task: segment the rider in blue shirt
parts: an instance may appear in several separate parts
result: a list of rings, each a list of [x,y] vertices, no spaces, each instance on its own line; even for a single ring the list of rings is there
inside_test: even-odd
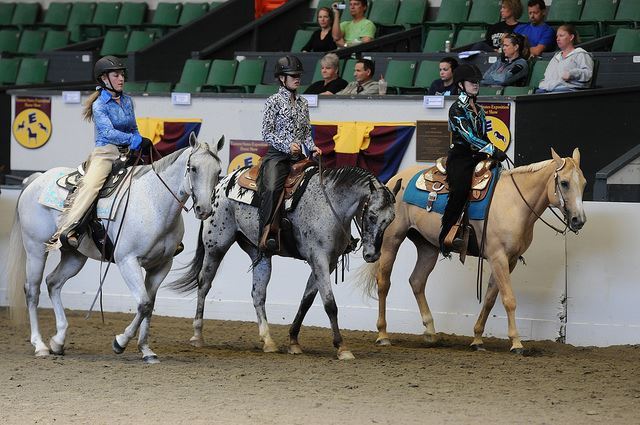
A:
[[[58,229],[50,241],[49,248],[58,248],[63,245],[68,248],[78,248],[81,229],[77,229],[86,213],[93,204],[99,192],[110,173],[114,162],[119,158],[121,153],[130,150],[149,149],[153,143],[148,139],[141,137],[138,130],[131,98],[123,93],[126,67],[119,59],[113,56],[105,56],[96,62],[94,69],[94,76],[99,86],[86,102],[83,117],[89,121],[94,121],[95,137],[95,146],[88,159],[88,167],[76,191],[70,198],[70,204],[62,213]]]

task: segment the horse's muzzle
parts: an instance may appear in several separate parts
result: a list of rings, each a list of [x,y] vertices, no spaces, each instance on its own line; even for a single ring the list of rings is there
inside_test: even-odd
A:
[[[585,217],[573,216],[570,220],[569,225],[572,230],[576,231],[581,230],[585,223],[586,223],[586,219]]]
[[[196,218],[200,220],[205,220],[211,216],[212,214],[212,208],[203,208],[200,206],[195,206],[194,211]]]
[[[379,251],[377,252],[372,254],[370,253],[364,253],[363,256],[364,260],[368,263],[372,263],[377,261],[380,257],[380,253]]]

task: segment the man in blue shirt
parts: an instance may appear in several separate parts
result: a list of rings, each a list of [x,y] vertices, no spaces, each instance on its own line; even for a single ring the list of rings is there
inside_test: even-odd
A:
[[[528,0],[528,8],[529,24],[519,24],[515,29],[515,32],[526,36],[531,47],[530,52],[531,56],[540,56],[543,52],[555,50],[555,32],[552,27],[545,23],[546,7],[544,0]]]

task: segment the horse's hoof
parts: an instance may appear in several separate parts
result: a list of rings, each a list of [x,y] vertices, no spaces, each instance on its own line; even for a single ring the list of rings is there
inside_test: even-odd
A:
[[[35,356],[38,357],[46,357],[50,355],[51,353],[49,349],[45,347],[45,348],[40,349],[35,351]]]
[[[52,337],[50,340],[50,352],[51,354],[60,356],[64,355],[64,346],[56,343]]]
[[[425,333],[424,337],[424,341],[426,346],[429,347],[434,347],[438,345],[439,344],[439,340],[437,336],[435,335],[426,335]]]
[[[355,359],[355,357],[350,351],[346,350],[342,351],[338,351],[338,355],[337,356],[339,360],[351,360]]]
[[[155,355],[148,355],[143,357],[143,360],[145,364],[156,364],[160,363],[160,360],[159,360],[157,355],[153,354]]]
[[[120,346],[120,345],[117,340],[115,337],[112,343],[112,348],[115,354],[121,354],[125,351],[125,347]]]
[[[291,354],[296,355],[303,354],[303,350],[302,350],[300,345],[298,344],[291,344],[288,349],[288,353]]]
[[[524,353],[524,348],[522,347],[518,347],[520,348],[511,348],[510,352],[517,355],[523,355]]]
[[[387,338],[380,338],[376,340],[376,345],[381,346],[390,346],[392,345],[391,341]]]
[[[278,348],[274,342],[269,342],[271,343],[265,343],[263,347],[263,352],[268,353],[274,353],[279,351]]]
[[[202,348],[204,346],[204,342],[203,338],[193,337],[192,337],[189,342],[190,344],[191,345],[198,348]]]
[[[471,345],[472,350],[479,351],[486,351],[483,344],[475,344]]]

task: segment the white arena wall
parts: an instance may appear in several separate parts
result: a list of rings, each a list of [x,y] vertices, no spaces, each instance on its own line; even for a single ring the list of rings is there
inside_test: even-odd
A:
[[[588,222],[579,235],[560,236],[540,223],[536,227],[533,245],[525,255],[527,266],[519,264],[513,275],[513,284],[518,303],[516,324],[524,340],[556,339],[561,327],[562,301],[567,294],[566,338],[568,343],[579,345],[635,344],[640,340],[640,314],[635,304],[639,294],[636,284],[640,266],[634,259],[640,244],[632,235],[640,233],[640,224],[635,218],[640,214],[640,204],[587,202],[585,206]],[[194,97],[191,106],[173,106],[167,97],[135,97],[138,117],[200,117],[204,119],[200,140],[211,140],[225,134],[228,139],[260,139],[260,112],[265,99],[245,97]],[[480,307],[475,297],[476,260],[471,257],[464,267],[458,261],[441,260],[429,281],[427,295],[434,316],[437,331],[470,336]],[[41,149],[27,150],[12,141],[12,169],[42,169],[59,165],[73,166],[84,159],[92,146],[93,127],[80,121],[80,105],[63,104],[58,94],[52,97],[53,136]],[[365,99],[322,99],[318,108],[311,109],[312,119],[322,121],[414,121],[418,119],[444,119],[449,102],[441,109],[423,109],[420,99],[404,97],[377,102]],[[256,321],[250,294],[251,286],[250,262],[242,251],[234,246],[225,260],[208,298],[205,318]],[[268,295],[267,310],[271,323],[288,324],[293,320],[309,271],[305,262],[276,258]],[[423,330],[415,301],[407,281],[416,257],[411,242],[403,244],[395,267],[388,305],[389,331],[420,334]],[[364,297],[355,284],[355,269],[364,262],[361,257],[351,256],[351,269],[344,282],[333,286],[338,305],[341,328],[375,330],[378,302]],[[90,261],[77,277],[68,282],[63,291],[65,306],[71,309],[88,309],[98,285],[99,263]],[[5,271],[9,236],[18,190],[3,189],[0,199],[0,305],[6,305],[7,280]],[[104,306],[107,311],[132,312],[136,307],[115,266],[105,284]],[[194,312],[196,295],[184,296],[161,288],[156,305],[156,314],[191,318]],[[175,259],[174,267],[188,263],[194,251],[199,224],[191,215],[184,215],[186,223],[185,251]],[[487,326],[487,335],[505,338],[507,329],[504,310],[498,299]],[[328,326],[328,319],[318,299],[305,320],[306,325]],[[402,163],[405,167],[415,163],[415,137]],[[51,307],[43,284],[42,308]],[[53,253],[47,267],[49,271],[55,266],[57,255]],[[228,149],[221,155],[228,164]],[[555,219],[548,213],[544,218]]]

